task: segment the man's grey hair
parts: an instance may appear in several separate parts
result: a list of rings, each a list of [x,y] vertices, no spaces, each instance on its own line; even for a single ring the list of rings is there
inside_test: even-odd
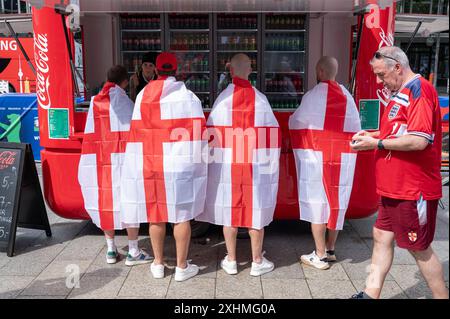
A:
[[[382,56],[381,58],[385,63],[387,67],[392,68],[396,65],[397,61],[402,67],[406,69],[410,69],[409,60],[406,54],[401,48],[394,46],[384,46],[376,51],[385,56],[390,57],[393,59],[387,58]],[[375,55],[370,62],[371,66],[373,64],[376,59]],[[392,60],[395,59],[396,61]]]

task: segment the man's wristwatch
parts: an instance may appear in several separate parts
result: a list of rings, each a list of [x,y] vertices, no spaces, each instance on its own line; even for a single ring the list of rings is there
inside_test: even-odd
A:
[[[385,148],[382,142],[383,140],[384,139],[379,139],[377,145],[378,149],[381,150],[385,149]]]

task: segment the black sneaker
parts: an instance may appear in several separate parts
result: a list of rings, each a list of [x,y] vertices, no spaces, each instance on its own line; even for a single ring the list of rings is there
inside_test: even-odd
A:
[[[352,296],[350,299],[374,299],[369,296],[363,291],[362,291],[358,293],[353,295]]]

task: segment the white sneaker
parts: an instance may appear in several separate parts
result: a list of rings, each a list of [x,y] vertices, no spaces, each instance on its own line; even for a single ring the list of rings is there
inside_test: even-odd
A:
[[[152,264],[151,262],[150,269],[154,279],[160,279],[164,278],[164,270],[165,268],[163,264],[159,264],[157,265],[153,262]]]
[[[253,262],[252,263],[250,274],[252,276],[260,276],[266,273],[271,272],[274,268],[274,263],[273,263],[265,258],[266,257],[262,257],[262,261],[261,263],[257,263]]]
[[[301,261],[305,264],[316,268],[322,270],[328,269],[330,267],[326,256],[321,258],[320,257],[316,255],[315,251],[314,250],[311,254],[307,255],[302,255],[301,257]]]
[[[238,273],[237,268],[237,262],[235,261],[229,261],[226,255],[225,257],[221,262],[221,267],[226,273],[230,275],[234,275]]]
[[[199,268],[198,266],[194,264],[189,264],[191,263],[187,262],[187,267],[183,269],[178,267],[176,267],[175,271],[175,275],[174,279],[179,282],[184,281],[193,277],[198,274],[199,270]]]

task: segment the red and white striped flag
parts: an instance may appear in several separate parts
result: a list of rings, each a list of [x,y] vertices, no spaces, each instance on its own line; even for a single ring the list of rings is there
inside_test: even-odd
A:
[[[280,133],[279,125],[265,96],[256,89],[247,81],[235,77],[232,83],[220,94],[215,103],[207,121],[208,132],[210,136],[207,197],[205,207],[205,212],[195,219],[220,225],[260,229],[268,225],[272,221],[276,203],[279,179]]]
[[[326,81],[318,84],[304,96],[300,106],[290,118],[289,123],[290,135],[296,163],[299,201],[300,209],[300,219],[316,224],[326,224],[329,229],[342,229],[352,189],[355,166],[357,155],[349,146],[352,137],[361,127],[358,111],[351,95],[344,87],[333,81]]]
[[[205,129],[205,120],[200,100],[196,95],[186,88],[183,82],[176,81],[174,77],[161,77],[156,80],[152,81],[138,94],[132,119],[129,138],[127,143],[122,174],[121,193],[121,211],[123,220],[128,223],[155,223],[164,222],[177,223],[190,220],[203,211],[206,193],[207,175],[207,164],[203,157],[207,157],[207,140],[202,140],[202,135]]]
[[[107,82],[99,94],[92,98],[88,113],[82,146],[82,152],[79,164],[78,175],[78,180],[81,187],[85,208],[94,223],[103,230],[122,229],[129,226],[122,223],[120,216],[120,189],[121,167],[133,109],[133,103],[127,96],[123,89],[111,82]]]

